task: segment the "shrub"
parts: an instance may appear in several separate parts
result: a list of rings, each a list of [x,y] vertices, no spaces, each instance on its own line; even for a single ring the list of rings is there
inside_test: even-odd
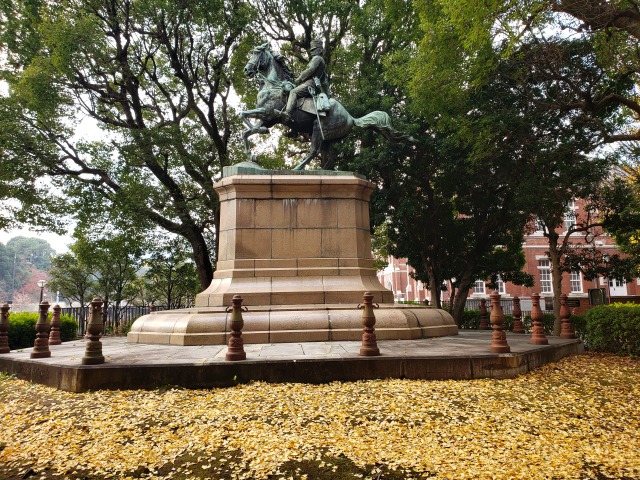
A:
[[[640,355],[640,305],[615,303],[611,305],[599,305],[586,313],[586,325],[585,340],[589,348],[594,351],[608,352],[632,355]]]
[[[478,329],[481,321],[480,316],[480,310],[464,310],[462,320],[460,328],[465,329]],[[502,327],[507,331],[511,331],[513,327],[513,316],[508,314],[504,314],[505,322]],[[487,323],[491,328],[490,317],[490,311],[487,314]]]
[[[459,328],[466,329],[478,329],[480,322],[480,312],[477,310],[464,310]]]
[[[575,334],[577,337],[584,340],[586,333],[586,315],[579,315],[575,314],[570,317],[571,324]]]
[[[65,342],[73,340],[77,338],[78,324],[71,315],[63,314],[61,317],[60,333],[61,337],[61,341]]]
[[[15,313],[11,312],[9,316],[9,320],[8,341],[11,350],[33,347],[36,336],[36,331],[35,326],[38,319],[38,314],[31,312],[23,312]]]
[[[8,340],[10,349],[14,350],[17,349],[33,347],[37,332],[35,327],[40,314],[35,312],[20,312],[16,313],[10,313],[9,322]],[[62,342],[76,339],[78,326],[73,317],[68,315],[61,315],[61,321],[60,332]],[[50,311],[48,318],[50,322],[52,315]]]
[[[127,336],[130,330],[132,325],[135,320],[132,320],[127,322],[123,321],[114,327],[110,325],[106,326],[104,332],[104,336],[117,336],[115,337]]]

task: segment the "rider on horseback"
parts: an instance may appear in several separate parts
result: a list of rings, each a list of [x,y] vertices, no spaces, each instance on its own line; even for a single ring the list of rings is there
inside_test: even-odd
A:
[[[317,93],[321,93],[316,90],[321,85],[326,81],[325,77],[326,65],[324,58],[322,57],[323,51],[323,45],[320,39],[315,39],[310,42],[312,58],[310,60],[306,69],[294,80],[295,86],[289,93],[286,108],[278,112],[285,121],[291,120],[291,116],[296,106],[298,98],[310,96],[310,88]]]

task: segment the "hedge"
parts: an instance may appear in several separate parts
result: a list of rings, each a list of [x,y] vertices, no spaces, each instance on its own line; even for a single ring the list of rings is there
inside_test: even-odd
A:
[[[615,303],[610,305],[600,305],[588,311],[586,315],[586,322],[585,341],[589,349],[593,351],[617,353],[636,356],[640,355],[640,304],[629,304]]]
[[[15,313],[11,312],[9,316],[9,325],[8,338],[9,346],[11,350],[33,347],[37,332],[35,326],[40,315],[35,312],[23,312]],[[75,320],[69,315],[62,314],[61,319],[60,334],[62,342],[76,339],[78,326]],[[50,311],[49,321],[52,315]]]

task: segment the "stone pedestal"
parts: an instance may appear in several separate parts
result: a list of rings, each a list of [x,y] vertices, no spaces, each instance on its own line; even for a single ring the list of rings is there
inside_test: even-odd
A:
[[[220,199],[220,242],[218,263],[211,286],[196,297],[196,307],[204,307],[230,305],[234,295],[241,294],[245,306],[262,305],[327,304],[360,303],[364,291],[372,292],[376,303],[393,302],[393,294],[379,283],[373,263],[369,226],[369,199],[374,187],[370,182],[353,175],[306,175],[240,175],[223,178],[215,187]]]
[[[376,334],[379,339],[409,339],[457,334],[457,327],[449,313],[431,307],[393,306],[393,294],[379,283],[373,263],[369,225],[369,200],[374,185],[360,176],[345,172],[273,172],[256,169],[249,174],[236,168],[235,173],[225,177],[214,186],[220,198],[219,258],[212,283],[205,291],[197,295],[195,309],[154,312],[137,319],[128,335],[129,342],[188,345],[225,344],[230,334],[230,315],[225,310],[239,294],[248,310],[244,314],[243,336],[245,343],[264,343],[361,339],[362,334],[361,315],[356,308],[365,292],[370,292],[381,308],[377,313]]]

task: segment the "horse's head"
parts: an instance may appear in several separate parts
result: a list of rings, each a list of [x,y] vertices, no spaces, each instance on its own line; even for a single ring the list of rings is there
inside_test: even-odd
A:
[[[259,72],[264,72],[268,67],[272,58],[273,58],[269,44],[266,43],[253,49],[252,54],[248,62],[244,68],[244,72],[247,77],[252,78]]]

